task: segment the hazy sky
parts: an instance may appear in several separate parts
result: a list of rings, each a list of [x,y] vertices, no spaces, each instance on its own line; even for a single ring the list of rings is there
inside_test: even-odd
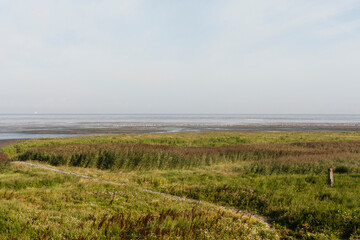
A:
[[[127,0],[0,0],[0,113],[227,113],[360,113],[360,0],[203,0]]]

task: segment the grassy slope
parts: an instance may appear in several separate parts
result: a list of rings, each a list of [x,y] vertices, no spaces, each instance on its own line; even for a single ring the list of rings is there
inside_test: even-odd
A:
[[[238,171],[238,163],[235,164],[222,164],[187,170],[162,170],[119,172],[120,171],[103,170],[65,166],[57,167],[62,169],[122,183],[138,184],[158,191],[216,203],[216,204],[244,209],[272,217],[279,233],[285,238],[328,239],[343,237],[357,236],[359,229],[360,204],[358,200],[358,194],[360,190],[360,174],[335,174],[336,183],[334,187],[326,186],[326,173],[318,174],[274,174],[270,175],[256,174],[243,174]]]
[[[100,143],[122,143],[126,142],[183,146],[221,146],[241,144],[261,144],[255,146],[265,148],[265,156],[262,151],[255,150],[257,155],[246,160],[226,161],[222,159],[211,164],[204,164],[200,167],[172,170],[173,169],[161,170],[154,168],[148,168],[146,172],[136,168],[136,171],[120,170],[113,168],[109,170],[99,170],[92,168],[79,168],[68,166],[61,167],[115,181],[124,182],[128,181],[165,192],[208,201],[227,206],[232,206],[257,212],[272,217],[279,232],[286,238],[325,239],[343,237],[359,237],[360,231],[360,204],[358,197],[360,182],[360,171],[358,145],[350,142],[348,147],[343,143],[333,145],[324,143],[304,145],[291,145],[291,149],[280,150],[282,156],[278,155],[279,145],[271,145],[276,143],[351,141],[360,141],[360,133],[290,133],[286,132],[260,133],[254,133],[191,133],[148,135],[97,136],[76,138],[39,140],[26,141],[21,144],[8,147],[4,150],[12,156],[29,151],[42,152],[57,148],[64,149],[80,143],[85,146],[96,146]],[[335,187],[326,186],[326,169],[330,166],[335,168]],[[172,159],[172,155],[163,155],[163,159],[167,158]],[[33,147],[47,147],[37,149]],[[64,148],[60,146],[65,144]]]
[[[40,169],[36,169],[12,163],[12,168],[3,169],[0,174],[0,239],[119,239],[135,239],[139,238],[154,239],[174,239],[178,238],[195,239],[246,239],[277,238],[274,233],[266,229],[263,225],[233,213],[205,206],[174,200],[140,191],[136,187],[128,186],[116,186],[82,179]]]

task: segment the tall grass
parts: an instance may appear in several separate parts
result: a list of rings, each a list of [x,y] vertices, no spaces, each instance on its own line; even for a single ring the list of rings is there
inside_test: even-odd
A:
[[[224,146],[246,144],[286,143],[309,142],[316,142],[349,141],[360,141],[360,132],[203,132],[199,133],[183,133],[161,134],[143,134],[139,135],[135,134],[103,135],[79,137],[43,139],[22,140],[17,144],[5,147],[4,151],[11,155],[21,153],[32,147],[42,147],[58,145],[73,144],[88,144],[111,143],[124,143],[143,144],[160,145],[204,147],[215,146]]]
[[[357,203],[352,203],[357,207],[350,207],[352,204],[343,202],[350,200],[356,201],[356,194],[344,198],[333,192],[324,190],[316,189],[311,187],[314,183],[322,185],[319,181],[319,177],[309,176],[298,177],[290,183],[294,186],[294,190],[288,187],[289,194],[281,191],[282,195],[278,195],[276,188],[284,188],[280,185],[285,183],[283,182],[273,183],[274,186],[268,185],[269,190],[261,190],[261,186],[252,187],[248,185],[242,186],[237,185],[219,184],[211,185],[207,184],[201,185],[171,185],[166,187],[162,187],[162,191],[180,196],[206,201],[210,201],[215,203],[233,207],[240,209],[246,209],[269,217],[277,224],[292,230],[291,235],[301,238],[301,234],[308,232],[324,233],[335,232],[346,239],[353,235],[360,233],[360,210]],[[274,181],[270,177],[268,181]],[[310,204],[304,202],[310,200]],[[338,204],[334,204],[337,200]],[[289,232],[285,235],[289,236]]]
[[[203,205],[180,201],[140,191],[136,188],[128,186],[117,186],[85,180],[74,177],[14,164],[14,168],[0,175],[0,239],[112,239],[278,239],[275,233],[252,219],[227,211]]]
[[[189,147],[158,145],[113,143],[97,144],[77,144],[57,145],[45,147],[37,147],[31,148],[20,154],[14,157],[19,160],[35,160],[44,161],[54,165],[64,165],[84,167],[95,167],[101,169],[149,170],[152,169],[186,169],[225,162],[233,162],[246,161],[250,163],[238,169],[246,173],[260,173],[264,174],[287,173],[318,173],[326,171],[328,167],[333,167],[336,172],[351,173],[349,172],[358,173],[360,170],[360,163],[356,160],[360,158],[360,142],[319,142],[314,143],[274,144],[264,144],[244,145],[213,147]]]

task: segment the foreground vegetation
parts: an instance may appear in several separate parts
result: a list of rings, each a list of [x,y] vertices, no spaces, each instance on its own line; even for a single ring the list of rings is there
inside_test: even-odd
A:
[[[244,209],[269,217],[282,238],[311,239],[348,238],[355,239],[360,238],[360,203],[359,199],[360,185],[360,133],[292,133],[282,132],[280,133],[203,133],[143,135],[95,136],[78,138],[31,140],[7,147],[3,150],[14,160],[36,160],[43,164],[50,164],[59,168],[118,182],[127,182],[132,186],[142,186],[174,195],[207,201],[220,205]],[[326,184],[327,170],[331,166],[335,172],[335,184],[332,188]],[[257,237],[272,238],[271,234],[264,231]],[[167,235],[163,232],[157,236],[184,236],[179,233]],[[235,231],[220,238],[234,238]],[[221,236],[211,232],[209,236],[216,238]],[[173,205],[177,212],[183,206]],[[153,209],[154,214],[158,212],[163,210]],[[238,225],[239,234],[244,233]],[[94,188],[89,182],[84,185]],[[103,206],[103,211],[108,211],[108,207]],[[137,234],[142,231],[139,227]],[[135,187],[131,191],[137,192]],[[85,201],[82,206],[88,205]]]
[[[143,192],[133,186],[119,186],[101,183],[94,181],[33,168],[13,163],[8,169],[3,169],[0,174],[0,239],[7,239],[145,239],[260,239],[264,238],[277,239],[276,235],[262,224],[253,220],[223,209],[175,200],[161,196]]]

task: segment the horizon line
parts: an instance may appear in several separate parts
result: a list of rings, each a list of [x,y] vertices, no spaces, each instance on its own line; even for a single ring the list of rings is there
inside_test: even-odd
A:
[[[18,112],[20,113],[0,113],[0,115],[360,115],[360,113],[45,113],[36,112],[30,113],[22,113]]]

